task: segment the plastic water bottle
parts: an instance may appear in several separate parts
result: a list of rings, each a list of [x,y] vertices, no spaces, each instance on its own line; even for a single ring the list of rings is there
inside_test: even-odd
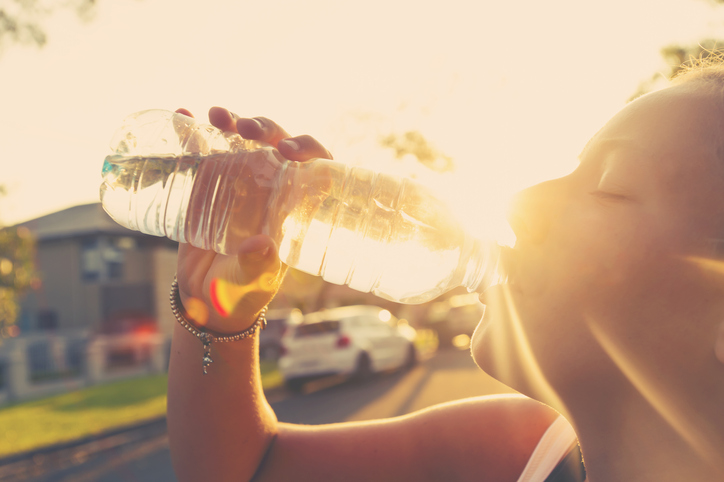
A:
[[[112,139],[112,153],[104,161],[100,194],[105,211],[118,223],[128,228],[225,254],[235,254],[242,240],[262,232],[276,240],[281,260],[289,266],[333,282],[401,303],[422,303],[460,285],[479,293],[497,281],[498,246],[493,243],[483,243],[467,234],[447,207],[426,189],[412,181],[329,160],[317,159],[302,163],[285,160],[276,149],[200,123],[185,115],[161,110],[147,110],[128,117]]]

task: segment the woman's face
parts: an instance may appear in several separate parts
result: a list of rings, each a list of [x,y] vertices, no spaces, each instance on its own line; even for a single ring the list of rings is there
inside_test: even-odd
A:
[[[724,128],[720,99],[693,82],[649,94],[627,105],[592,138],[580,156],[580,166],[570,175],[529,188],[519,194],[511,209],[510,222],[518,238],[515,247],[502,258],[509,275],[508,283],[493,288],[482,296],[488,312],[473,338],[472,349],[475,360],[485,371],[525,394],[540,398],[542,377],[562,398],[588,384],[615,390],[621,382],[622,363],[633,364],[641,374],[663,370],[684,373],[691,358],[706,356],[702,344],[709,330],[697,328],[699,320],[709,317],[720,292],[692,258],[712,258],[714,239],[724,238],[724,162],[721,138]]]

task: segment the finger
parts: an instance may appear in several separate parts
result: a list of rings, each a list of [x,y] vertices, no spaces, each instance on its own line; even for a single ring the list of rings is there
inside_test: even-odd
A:
[[[283,128],[270,119],[263,117],[256,117],[251,119],[247,118],[241,118],[237,120],[237,132],[245,138],[261,141],[271,145],[276,146],[279,141],[290,136]]]
[[[221,107],[212,107],[209,111],[209,119],[211,124],[223,131],[233,132],[237,132],[236,122],[237,116],[226,109]]]
[[[277,148],[282,155],[287,159],[300,162],[315,158],[329,159],[333,159],[332,154],[318,141],[314,138],[308,135],[303,135],[295,137],[284,139],[277,144]]]
[[[175,112],[190,117],[194,118],[193,117],[192,113],[188,110],[184,108],[180,108],[175,111]]]

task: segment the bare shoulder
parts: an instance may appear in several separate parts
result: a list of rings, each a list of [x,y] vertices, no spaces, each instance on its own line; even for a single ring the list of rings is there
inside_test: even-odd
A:
[[[525,397],[513,395],[503,395],[467,399],[439,405],[401,417],[370,422],[346,423],[315,427],[281,424],[276,440],[257,476],[257,481],[282,480],[293,475],[295,480],[374,480],[415,481],[464,480],[505,482],[516,481],[542,435],[558,415],[548,407]]]
[[[430,454],[442,451],[455,469],[457,480],[498,481],[516,480],[545,431],[559,415],[556,411],[534,400],[518,395],[500,395],[474,398],[443,404],[421,412],[416,416],[420,419],[410,429],[420,435],[420,440],[425,441],[419,451]],[[422,437],[422,432],[436,433],[436,438],[443,443],[437,444],[433,438]]]

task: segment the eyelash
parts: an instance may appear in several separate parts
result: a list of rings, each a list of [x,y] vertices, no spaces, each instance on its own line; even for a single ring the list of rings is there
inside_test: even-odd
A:
[[[598,198],[612,200],[624,200],[628,199],[627,197],[619,194],[604,191],[596,190],[588,193]]]

